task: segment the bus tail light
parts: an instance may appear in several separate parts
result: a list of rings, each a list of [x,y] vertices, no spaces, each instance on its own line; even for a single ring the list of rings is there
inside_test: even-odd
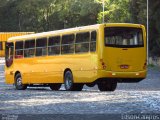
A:
[[[147,67],[147,60],[144,64],[143,69],[145,70]]]

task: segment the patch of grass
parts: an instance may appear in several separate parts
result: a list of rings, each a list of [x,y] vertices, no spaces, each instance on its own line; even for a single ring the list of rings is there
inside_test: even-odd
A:
[[[154,64],[150,64],[149,63],[148,67],[152,68],[156,66]]]
[[[149,69],[157,71],[160,71],[160,66],[154,65],[155,64],[150,64],[146,67]]]

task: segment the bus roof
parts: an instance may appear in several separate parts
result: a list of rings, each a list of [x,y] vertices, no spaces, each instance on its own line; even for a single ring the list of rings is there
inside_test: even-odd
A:
[[[20,36],[12,37],[8,39],[8,42],[11,42],[23,40],[33,39],[42,37],[55,36],[53,35],[63,34],[75,32],[85,31],[90,30],[94,30],[99,29],[97,28],[101,25],[110,26],[114,26],[112,27],[117,26],[123,26],[128,27],[126,26],[133,27],[138,27],[142,26],[140,24],[124,23],[108,23],[104,24],[99,24],[84,26],[72,28],[65,29],[52,31],[39,33],[24,35]]]

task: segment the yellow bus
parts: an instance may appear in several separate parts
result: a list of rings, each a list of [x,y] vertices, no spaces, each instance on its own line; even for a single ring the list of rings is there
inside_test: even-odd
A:
[[[15,88],[19,90],[23,90],[27,88],[27,86],[38,85],[44,85],[49,86],[53,90],[59,90],[63,83],[66,90],[75,91],[81,91],[84,85],[91,87],[98,85],[99,91],[114,91],[116,88],[118,82],[138,82],[142,80],[146,77],[146,64],[147,60],[146,55],[146,37],[145,26],[137,24],[119,23],[109,24],[99,24],[54,31],[47,32],[10,38],[7,42],[6,51],[6,59],[5,76],[7,84],[15,84]]]
[[[35,32],[0,32],[0,57],[4,57],[5,55],[5,44],[8,38],[16,36],[19,36],[27,34],[32,34]]]

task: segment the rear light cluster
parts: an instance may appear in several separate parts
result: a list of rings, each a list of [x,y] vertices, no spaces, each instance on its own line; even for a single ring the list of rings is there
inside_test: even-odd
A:
[[[106,69],[107,67],[104,61],[102,60],[104,59],[100,59],[101,64],[103,69]]]
[[[144,64],[143,69],[145,70],[147,67],[147,60]]]

